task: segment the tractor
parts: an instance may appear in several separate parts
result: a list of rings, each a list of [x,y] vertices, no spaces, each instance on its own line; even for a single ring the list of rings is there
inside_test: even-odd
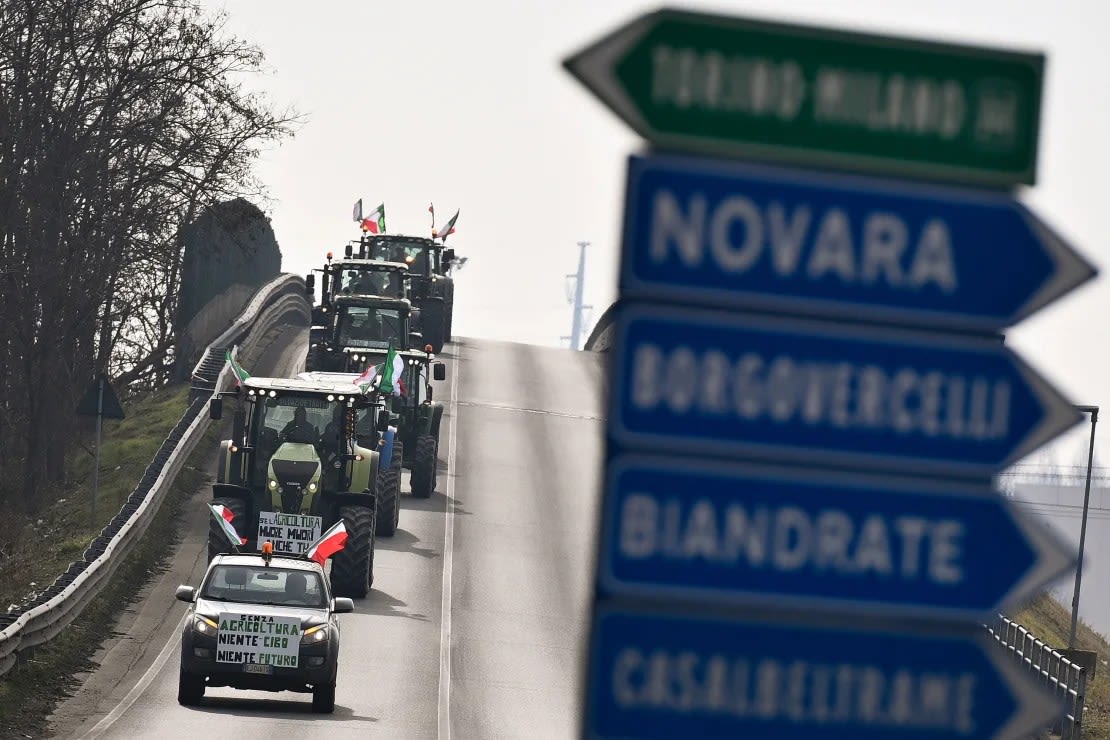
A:
[[[367,357],[376,352],[385,352],[389,346],[402,349],[421,345],[422,337],[410,327],[413,311],[412,305],[407,299],[365,295],[338,295],[328,305],[327,319],[321,324],[312,323],[305,365],[305,371],[348,372],[360,372]]]
[[[221,419],[224,397],[236,397],[231,439],[221,441],[212,504],[221,506],[225,516],[243,540],[242,551],[259,552],[263,542],[269,541],[275,554],[299,555],[324,531],[342,519],[348,534],[347,546],[332,557],[331,580],[335,594],[361,599],[372,587],[380,455],[378,449],[360,444],[358,422],[368,419],[379,434],[389,427],[389,417],[378,393],[368,393],[348,382],[297,379],[247,377],[239,380],[236,390],[222,392],[210,401],[210,418]],[[209,535],[209,560],[227,549],[227,540],[219,524],[213,521]]]
[[[454,284],[451,274],[454,267],[462,264],[463,260],[456,257],[454,249],[449,249],[432,239],[414,236],[386,234],[369,234],[345,248],[346,257],[352,257],[357,246],[357,258],[405,264],[408,268],[408,275],[411,286],[410,292],[413,305],[421,311],[420,327],[425,341],[433,346],[433,352],[441,352],[444,344],[451,341],[452,331]]]
[[[398,448],[408,451],[400,463],[411,471],[410,483],[413,495],[418,498],[428,498],[436,488],[439,436],[443,412],[443,404],[435,402],[431,380],[442,381],[447,376],[444,363],[435,361],[431,345],[427,345],[423,351],[405,350],[393,352],[404,366],[394,393],[381,393],[391,414],[390,423],[397,427],[397,435],[393,455],[399,456]],[[388,358],[390,353],[378,351],[370,354],[366,367],[376,367],[375,380]]]
[[[407,264],[364,259],[348,259],[332,262],[332,252],[328,252],[325,266],[306,275],[306,292],[311,302],[315,295],[316,277],[313,272],[321,272],[321,290],[320,303],[312,308],[312,324],[326,324],[333,312],[335,299],[342,296],[359,295],[379,296],[391,298],[411,298],[411,288]]]
[[[401,474],[404,452],[404,446],[398,436],[398,428],[392,421],[392,413],[385,414],[391,405],[371,387],[365,391],[378,400],[374,407],[365,412],[358,413],[355,429],[355,440],[359,446],[379,452],[379,468],[376,486],[376,535],[380,537],[390,537],[394,535],[399,524],[401,487]],[[297,375],[298,379],[313,382],[339,384],[346,388],[357,388],[358,374],[320,371],[308,371]],[[381,415],[380,427],[374,421]]]

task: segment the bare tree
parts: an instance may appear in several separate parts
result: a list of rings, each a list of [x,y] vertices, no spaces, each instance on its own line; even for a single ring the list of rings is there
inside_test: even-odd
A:
[[[21,460],[22,493],[29,502],[42,481],[62,476],[76,398],[96,372],[108,370],[123,384],[157,385],[169,377],[182,254],[181,227],[214,201],[259,191],[250,171],[262,144],[290,135],[297,119],[291,111],[278,111],[242,87],[243,74],[258,70],[264,59],[257,48],[224,32],[222,16],[206,17],[193,0],[0,0],[0,284],[0,406],[0,435],[19,442],[0,451],[0,469],[9,472]]]

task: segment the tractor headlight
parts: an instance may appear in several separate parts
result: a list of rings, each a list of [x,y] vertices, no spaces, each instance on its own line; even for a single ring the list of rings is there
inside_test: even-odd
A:
[[[317,491],[318,487],[316,482],[310,482],[307,487],[308,493],[314,493]]]
[[[216,634],[218,627],[216,622],[206,617],[197,614],[193,624],[193,629],[200,634],[211,636]]]
[[[328,640],[329,635],[328,624],[325,623],[314,627],[309,628],[303,631],[301,639],[309,644],[317,644]]]
[[[278,481],[274,479],[270,479],[268,485],[271,490],[276,490],[278,487]]]

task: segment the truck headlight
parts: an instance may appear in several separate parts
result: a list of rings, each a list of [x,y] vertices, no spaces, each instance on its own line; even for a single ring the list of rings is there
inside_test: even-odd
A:
[[[200,634],[211,636],[216,634],[218,627],[216,622],[206,617],[197,614],[193,624],[193,629]]]
[[[309,628],[302,633],[302,639],[309,644],[317,644],[328,640],[329,635],[328,624],[322,624],[317,626]]]

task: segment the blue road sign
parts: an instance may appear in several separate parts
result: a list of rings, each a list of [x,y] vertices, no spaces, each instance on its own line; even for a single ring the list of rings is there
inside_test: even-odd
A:
[[[985,622],[1003,609],[1035,593],[1077,564],[1075,551],[1046,528],[1025,518],[1007,500],[985,486],[966,486],[801,470],[729,465],[701,460],[617,457],[609,461],[601,537],[600,588],[609,595],[787,607],[808,611],[819,609],[907,617],[941,617]]]
[[[708,455],[778,457],[800,464],[879,468],[939,475],[991,475],[1081,421],[1079,411],[997,339],[945,336],[891,329],[841,326],[829,323],[626,303],[616,308],[609,433],[621,448],[652,448]]]
[[[1061,238],[1009,194],[770,167],[730,164],[695,158],[631,156],[629,161],[621,278],[622,296],[850,318],[935,328],[990,332],[1012,325],[1092,278],[1097,271]]]
[[[980,627],[961,632],[902,634],[824,625],[800,625],[787,622],[701,618],[601,608],[596,616],[590,653],[585,735],[592,738],[712,738],[739,737],[818,740],[829,738],[916,740],[947,738],[1017,738],[1052,719],[1056,708]]]

